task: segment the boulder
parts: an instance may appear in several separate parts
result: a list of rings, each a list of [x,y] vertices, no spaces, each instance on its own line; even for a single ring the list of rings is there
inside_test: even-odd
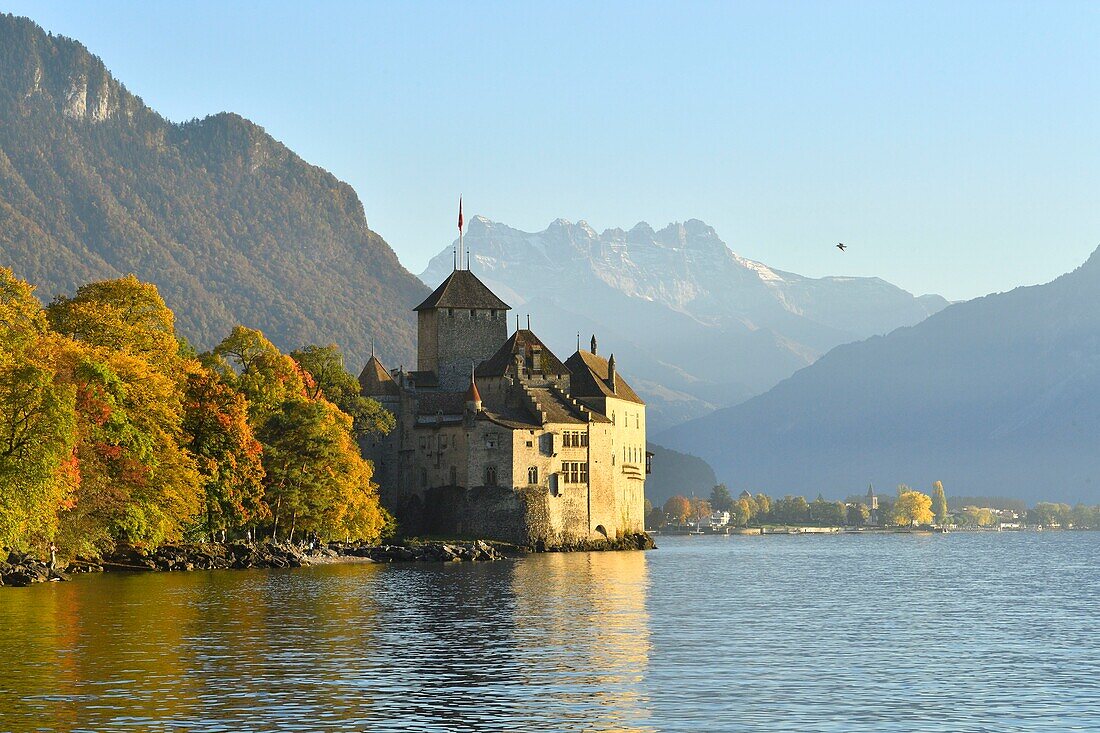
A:
[[[15,587],[26,587],[33,583],[38,581],[37,576],[21,567],[17,568],[6,574],[0,577],[4,585]]]

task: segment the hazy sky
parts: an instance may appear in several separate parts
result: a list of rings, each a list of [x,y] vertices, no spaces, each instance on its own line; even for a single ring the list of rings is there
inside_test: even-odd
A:
[[[363,200],[370,226],[386,238],[408,268],[417,273],[453,239],[456,199],[463,192],[467,210],[527,230],[542,230],[553,218],[586,219],[595,229],[698,218],[712,224],[735,252],[806,275],[878,275],[917,293],[938,292],[954,300],[1050,279],[1082,263],[1100,242],[1100,3],[1050,3],[549,3],[534,9],[527,3],[266,3],[0,2],[0,7],[85,43],[134,93],[175,122],[227,110],[247,116],[305,158],[352,184]],[[833,248],[841,239],[851,246],[846,254]]]

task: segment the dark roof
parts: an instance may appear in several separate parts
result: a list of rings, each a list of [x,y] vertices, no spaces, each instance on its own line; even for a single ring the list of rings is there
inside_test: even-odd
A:
[[[476,369],[476,375],[480,377],[495,377],[504,376],[515,362],[515,354],[522,354],[526,365],[534,352],[542,353],[539,362],[534,365],[534,371],[553,375],[565,375],[570,371],[531,330],[521,329],[513,333],[492,357],[480,364]]]
[[[461,392],[426,392],[418,396],[417,403],[417,414],[421,416],[436,415],[440,413],[447,415],[462,415],[465,410],[465,394]]]
[[[608,375],[608,361],[588,351],[577,351],[565,362],[570,372],[570,394],[577,398],[612,397],[641,404],[645,403],[617,372],[615,381],[616,390],[612,391],[607,383]]]
[[[362,394],[370,397],[383,396],[395,396],[399,394],[399,387],[376,356],[372,356],[359,376],[359,382]]]
[[[581,406],[549,386],[535,387],[518,385],[505,392],[494,389],[485,393],[484,409],[479,417],[510,428],[519,429],[541,428],[546,423],[559,423],[584,424],[588,422],[611,422],[598,412],[581,410]],[[518,390],[522,390],[537,403],[545,418],[545,423],[542,421],[543,415],[535,414],[528,399],[519,398]]]
[[[435,290],[429,297],[413,310],[417,311],[444,308],[479,309],[498,309],[507,310],[511,308],[494,294],[490,289],[468,270],[455,270]]]
[[[418,388],[430,388],[438,386],[438,378],[435,372],[429,371],[411,371],[406,373],[414,385]]]

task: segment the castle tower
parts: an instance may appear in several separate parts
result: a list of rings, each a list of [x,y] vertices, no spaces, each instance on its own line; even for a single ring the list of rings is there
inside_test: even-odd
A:
[[[359,444],[362,454],[374,463],[374,481],[380,485],[384,493],[396,485],[398,466],[395,458],[398,453],[399,430],[395,429],[386,435],[371,433],[359,437]],[[375,354],[372,346],[372,355],[359,376],[360,394],[377,400],[382,406],[396,417],[401,415],[401,393],[398,385]]]
[[[468,385],[470,363],[477,364],[491,357],[508,337],[507,311],[511,308],[468,270],[456,269],[428,298],[414,309],[418,315],[418,372],[435,374],[439,390],[462,392]]]

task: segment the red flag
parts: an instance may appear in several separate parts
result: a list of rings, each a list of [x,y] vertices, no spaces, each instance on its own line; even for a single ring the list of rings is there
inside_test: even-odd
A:
[[[461,233],[463,225],[462,199],[460,195],[460,203],[458,217],[458,227]]]

